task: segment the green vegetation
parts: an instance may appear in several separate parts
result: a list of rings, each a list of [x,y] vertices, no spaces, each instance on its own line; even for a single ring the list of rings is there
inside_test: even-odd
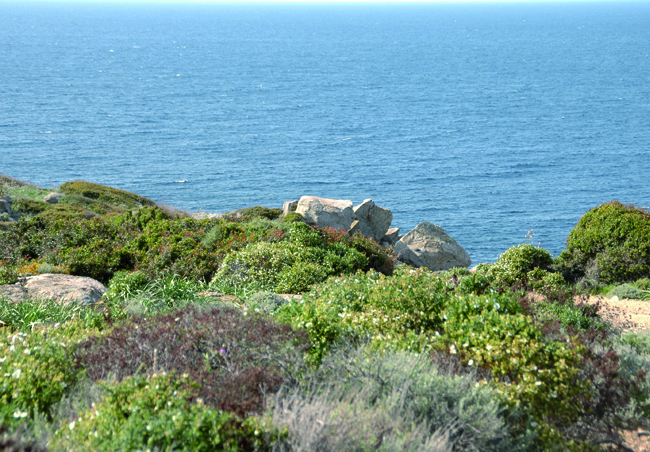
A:
[[[123,191],[78,181],[62,185],[67,196],[54,205],[42,202],[45,191],[2,178],[2,186],[23,187],[13,206],[21,218],[0,226],[0,285],[15,282],[20,275],[53,272],[90,276],[108,285],[108,293],[92,307],[37,300],[16,304],[0,298],[0,447],[17,450],[56,450],[399,451],[445,450],[492,451],[595,451],[607,441],[617,443],[619,431],[650,427],[650,341],[645,334],[618,335],[598,314],[598,309],[577,297],[587,278],[596,290],[644,297],[650,290],[650,278],[639,269],[631,248],[644,246],[623,240],[613,255],[606,245],[623,239],[584,232],[580,223],[572,233],[573,247],[556,260],[544,249],[526,244],[507,249],[495,263],[480,266],[475,273],[461,267],[438,273],[395,265],[392,253],[363,236],[310,226],[297,214],[281,218],[279,209],[256,207],[236,211],[224,218],[196,220],[156,206],[149,200]],[[583,266],[576,242],[586,243],[585,235],[592,237],[596,255]],[[631,256],[622,267],[613,264],[612,255]],[[625,278],[605,279],[603,271]],[[622,217],[608,225],[625,225]]]
[[[144,206],[155,206],[156,204],[151,200],[142,196],[122,190],[93,183],[81,181],[73,181],[64,183],[59,187],[58,192],[68,195],[77,195],[97,201],[117,206],[129,208],[138,208]]]
[[[635,281],[637,279],[650,277],[650,212],[630,205],[624,205],[617,201],[603,204],[587,212],[568,236],[566,244],[567,248],[560,255],[560,263],[566,277],[572,281],[582,280],[584,284],[593,286],[602,283],[609,284]]]

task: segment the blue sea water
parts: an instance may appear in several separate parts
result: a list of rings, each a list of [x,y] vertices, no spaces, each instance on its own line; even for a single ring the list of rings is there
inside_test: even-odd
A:
[[[112,4],[0,2],[0,173],[48,187],[78,178],[129,190],[184,209],[222,212],[254,205],[281,206],[282,202],[305,195],[350,199],[357,203],[369,197],[394,212],[394,225],[408,231],[422,220],[440,224],[467,250],[475,263],[495,260],[506,248],[526,241],[527,231],[534,230],[533,241],[558,255],[571,228],[588,208],[615,199],[646,207],[650,205],[650,4],[642,2],[589,3],[333,4],[283,4],[128,3]]]

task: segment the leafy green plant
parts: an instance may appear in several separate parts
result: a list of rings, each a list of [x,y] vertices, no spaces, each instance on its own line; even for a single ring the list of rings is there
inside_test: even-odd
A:
[[[543,279],[547,273],[541,273],[537,271],[530,275],[529,273],[538,269],[543,271],[549,270],[553,262],[551,254],[543,248],[537,247],[530,244],[522,244],[510,248],[500,255],[499,259],[485,269],[485,274],[491,278],[509,285],[519,282],[526,282],[532,277],[536,279]],[[480,267],[476,270],[480,272],[484,269]]]
[[[40,412],[48,416],[50,408],[61,399],[67,388],[78,379],[78,371],[73,364],[72,351],[74,347],[70,337],[66,337],[66,329],[62,327],[36,331],[28,334],[6,328],[0,328],[0,425],[16,425]]]
[[[650,213],[643,209],[613,201],[601,205],[586,212],[569,235],[566,242],[566,250],[560,254],[560,263],[566,278],[572,281],[576,281],[582,278],[591,278],[594,282],[607,284],[634,281],[640,278],[650,278]]]
[[[276,208],[271,208],[259,206],[252,207],[246,208],[230,212],[226,215],[241,216],[245,218],[265,218],[270,220],[279,219],[283,212],[282,209]]]
[[[91,450],[104,451],[171,450],[196,451],[247,451],[268,450],[269,433],[277,435],[272,429],[265,433],[263,425],[254,418],[242,419],[235,415],[206,407],[201,399],[195,399],[191,382],[186,375],[177,379],[164,373],[145,377],[130,377],[119,383],[108,383],[104,385],[105,396],[92,409],[79,413],[78,417],[62,427],[51,442],[55,450],[84,451]]]
[[[279,317],[308,332],[312,345],[310,352],[311,359],[316,363],[320,362],[337,342],[345,338],[353,339],[371,336],[378,345],[391,344],[403,349],[417,351],[423,350],[437,331],[442,331],[444,306],[449,298],[448,289],[443,278],[423,269],[398,269],[392,277],[373,272],[364,273],[360,272],[346,277],[331,279],[314,289],[299,301],[293,301],[282,307],[278,312]]]
[[[281,218],[281,223],[291,223],[299,221],[305,221],[304,217],[300,214],[296,212],[291,212]]]
[[[82,181],[73,181],[64,183],[59,187],[58,191],[66,195],[78,195],[98,201],[117,206],[122,206],[128,208],[136,208],[144,206],[156,206],[152,200],[136,194],[115,188],[93,183]]]

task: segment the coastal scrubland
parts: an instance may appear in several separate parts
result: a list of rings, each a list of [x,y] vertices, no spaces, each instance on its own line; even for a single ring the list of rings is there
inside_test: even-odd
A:
[[[623,432],[650,428],[650,335],[618,330],[599,316],[598,307],[583,301],[588,294],[605,293],[650,300],[650,212],[613,201],[588,211],[568,236],[566,250],[557,257],[527,242],[504,251],[497,262],[436,273],[399,264],[392,253],[366,237],[309,225],[297,214],[282,218],[280,210],[254,206],[219,218],[198,219],[135,194],[77,180],[50,191],[0,175],[0,194],[13,197],[12,212],[0,221],[0,285],[18,283],[26,274],[57,273],[93,277],[109,287],[101,301],[88,307],[41,300],[0,303],[0,444],[5,450],[378,451],[593,451],[624,447]],[[54,190],[67,195],[54,205],[43,201]]]

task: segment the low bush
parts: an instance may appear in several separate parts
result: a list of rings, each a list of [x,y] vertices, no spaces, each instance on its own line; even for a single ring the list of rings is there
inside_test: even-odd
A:
[[[253,207],[245,208],[230,212],[226,215],[240,216],[246,218],[264,218],[270,220],[279,219],[283,212],[282,209],[276,208],[271,208],[259,206],[255,206]]]
[[[584,278],[591,279],[592,284],[603,283],[607,284],[627,282],[650,277],[650,214],[647,210],[613,201],[601,205],[588,211],[569,234],[566,243],[566,250],[560,254],[560,263],[566,278],[573,282]]]
[[[206,406],[244,416],[249,412],[262,412],[264,401],[264,393],[271,393],[277,390],[285,378],[296,378],[293,372],[300,363],[300,356],[306,348],[306,339],[304,334],[254,315],[243,316],[239,310],[224,308],[210,308],[202,309],[195,307],[165,315],[145,318],[135,317],[116,327],[101,337],[89,339],[80,345],[76,355],[78,365],[92,381],[104,379],[110,375],[118,381],[133,375],[150,374],[163,371],[189,375],[190,380],[200,386],[194,394],[205,401]]]
[[[156,206],[152,200],[136,194],[115,188],[93,183],[82,181],[73,181],[62,184],[57,191],[66,195],[78,195],[112,205],[129,208],[138,208],[144,206]]]
[[[607,293],[607,297],[612,297],[616,296],[620,299],[640,299],[644,296],[645,292],[630,284],[623,284],[615,287]]]
[[[225,257],[222,266],[213,283],[220,285],[246,285],[265,290],[270,290],[280,293],[300,293],[309,290],[310,286],[323,281],[329,276],[352,273],[358,270],[367,270],[371,259],[391,261],[386,252],[372,247],[367,239],[351,238],[342,232],[317,229],[302,223],[292,223],[286,232],[281,230],[289,240],[279,241],[265,241],[252,244],[241,250]],[[225,233],[219,229],[218,234]]]
[[[173,375],[157,374],[149,377],[130,377],[119,383],[105,384],[103,397],[92,409],[79,413],[75,419],[60,428],[51,442],[53,450],[80,451],[137,451],[141,450],[224,451],[246,451],[269,450],[267,440],[269,436],[255,418],[242,419],[232,414],[206,407],[201,399],[196,399],[192,383],[186,375],[175,379]]]
[[[434,364],[426,355],[402,352],[376,353],[366,347],[354,348],[347,347],[326,358],[321,367],[302,378],[298,387],[288,388],[274,396],[271,403],[271,414],[274,426],[289,427],[284,444],[290,451],[380,451],[393,450],[408,451],[433,450],[494,451],[525,450],[526,440],[519,438],[515,442],[510,436],[498,398],[492,388],[479,384],[474,372],[470,371],[464,376],[454,375],[447,369]]]
[[[59,401],[69,386],[77,381],[78,371],[73,364],[74,335],[69,337],[70,331],[64,326],[47,330],[42,329],[27,334],[5,327],[0,329],[0,425],[14,426],[39,413],[49,416],[50,408]],[[77,327],[77,331],[82,331],[84,327]]]
[[[290,223],[299,221],[303,222],[305,221],[304,217],[300,214],[296,212],[291,212],[281,218],[281,223]]]
[[[547,277],[548,271],[553,263],[553,259],[550,253],[544,249],[530,244],[522,244],[515,247],[511,247],[502,254],[496,262],[486,267],[488,268],[480,267],[476,271],[483,272],[484,270],[486,275],[495,280],[510,285],[528,282],[531,278],[537,280],[541,280]]]

